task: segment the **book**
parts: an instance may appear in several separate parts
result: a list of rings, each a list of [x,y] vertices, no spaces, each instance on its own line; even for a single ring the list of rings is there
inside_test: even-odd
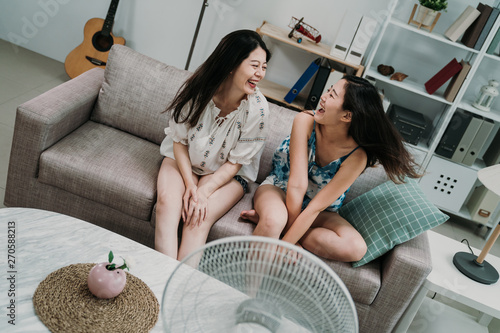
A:
[[[445,91],[444,96],[447,101],[452,102],[455,100],[456,96],[467,76],[471,68],[471,65],[467,62],[463,60],[459,63],[462,65],[462,69],[452,78]]]
[[[454,42],[458,40],[458,39],[470,26],[479,16],[481,13],[480,11],[469,5],[462,13],[452,24],[445,32],[444,35],[449,39]]]
[[[321,61],[321,57],[312,62],[298,80],[290,90],[287,94],[284,99],[288,103],[292,103],[296,97],[317,71],[319,69]]]
[[[491,55],[496,54],[497,52],[498,45],[500,44],[500,28],[496,33],[493,39],[488,48],[487,53]]]
[[[481,13],[480,15],[466,31],[462,37],[461,42],[468,47],[473,48],[478,39],[480,34],[484,27],[492,11],[492,6],[486,5],[479,3],[477,8]]]
[[[496,164],[500,164],[500,130],[498,130],[494,138],[485,152],[483,156],[483,160],[487,166],[491,166]]]
[[[469,149],[484,120],[479,116],[471,114],[472,117],[465,131],[461,136],[460,140],[453,155],[452,154],[451,160],[461,164]]]
[[[468,113],[455,112],[442,137],[436,149],[435,153],[442,156],[446,158],[452,158],[453,155],[461,139],[469,124],[472,119],[472,115]]]
[[[315,78],[305,105],[305,110],[313,110],[316,108],[321,96],[326,83],[329,77],[331,69],[329,66],[325,66],[321,65],[318,70]]]
[[[481,32],[475,45],[474,44],[474,49],[479,50],[480,50],[484,43],[498,16],[500,12],[500,8],[492,8],[492,11],[488,18],[488,19]]]
[[[350,63],[358,65],[361,64],[364,55],[372,37],[377,27],[377,21],[372,18],[367,16],[363,16],[361,20],[358,28],[351,45],[347,53],[345,60]]]
[[[330,52],[331,55],[340,59],[345,60],[348,51],[351,45],[362,18],[362,14],[357,12],[351,11],[347,11],[344,16],[341,23],[340,28]]]
[[[478,158],[479,154],[495,125],[493,121],[485,118],[482,123],[481,126],[473,140],[463,160],[462,159],[462,164],[469,165],[467,166],[472,166],[476,159]]]
[[[462,65],[454,58],[454,59],[441,69],[441,70],[425,83],[426,90],[429,94],[433,94],[440,87],[456,74],[462,69]]]

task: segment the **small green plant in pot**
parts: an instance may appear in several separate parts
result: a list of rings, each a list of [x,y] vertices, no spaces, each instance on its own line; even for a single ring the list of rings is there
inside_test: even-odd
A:
[[[447,0],[419,0],[420,5],[418,9],[418,12],[416,21],[426,26],[431,26],[436,19],[437,13],[443,10],[446,11],[448,4]]]
[[[445,0],[419,0],[420,5],[428,8],[434,11],[438,11],[437,12],[444,10],[446,11],[448,4],[449,3]]]

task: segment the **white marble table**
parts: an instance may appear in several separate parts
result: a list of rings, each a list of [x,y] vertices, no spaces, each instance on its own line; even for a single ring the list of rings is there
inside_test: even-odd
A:
[[[105,262],[111,249],[116,257],[131,257],[136,262],[129,272],[147,284],[154,293],[161,305],[164,288],[169,277],[177,265],[177,261],[139,243],[86,222],[60,214],[38,210],[19,208],[0,209],[0,268],[2,272],[0,282],[0,332],[47,332],[48,330],[35,314],[32,301],[32,297],[38,285],[47,275],[60,268],[77,263]],[[163,332],[161,313],[153,332]],[[11,312],[8,308],[13,300],[15,305],[14,318],[8,317]],[[10,258],[8,245],[16,245],[10,249]],[[15,326],[8,323],[14,319]]]

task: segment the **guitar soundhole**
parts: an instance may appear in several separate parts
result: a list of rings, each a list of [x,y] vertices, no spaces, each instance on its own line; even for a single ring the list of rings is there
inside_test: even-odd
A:
[[[109,51],[113,44],[113,37],[110,35],[106,35],[102,34],[102,31],[97,31],[94,35],[92,39],[93,47],[94,45],[95,49],[101,52],[105,52]]]

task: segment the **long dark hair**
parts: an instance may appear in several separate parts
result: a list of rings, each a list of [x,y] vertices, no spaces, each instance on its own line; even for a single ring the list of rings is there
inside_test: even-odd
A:
[[[353,138],[367,153],[367,167],[371,167],[378,162],[382,164],[390,179],[396,183],[403,183],[405,176],[417,178],[422,176],[416,172],[418,165],[405,147],[401,136],[383,109],[381,98],[376,88],[365,79],[351,75],[347,75],[343,77],[346,81],[343,109],[351,111],[352,115],[351,125],[349,129],[349,133]]]
[[[173,101],[165,110],[173,110],[172,116],[176,123],[188,123],[190,127],[195,127],[202,113],[220,86],[233,70],[234,70],[248,57],[251,52],[260,47],[266,52],[266,61],[269,61],[271,54],[264,42],[257,32],[250,30],[239,30],[230,33],[223,38],[213,52],[208,58],[181,87]],[[186,105],[190,105],[188,114],[181,117],[181,112]]]

